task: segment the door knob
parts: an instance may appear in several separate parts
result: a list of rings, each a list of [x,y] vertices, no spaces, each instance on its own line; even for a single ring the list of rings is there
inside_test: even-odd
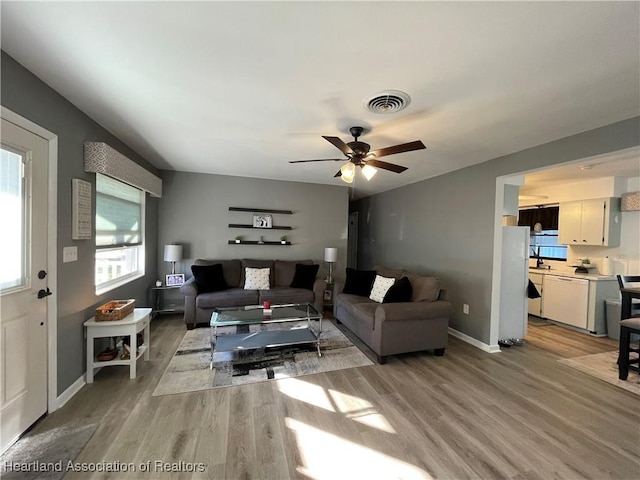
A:
[[[47,272],[44,270],[40,270],[38,273],[38,277],[39,279],[43,279],[47,276]]]
[[[52,295],[52,293],[47,286],[46,292],[44,289],[40,289],[37,294],[37,298],[40,299],[44,298],[50,295]]]

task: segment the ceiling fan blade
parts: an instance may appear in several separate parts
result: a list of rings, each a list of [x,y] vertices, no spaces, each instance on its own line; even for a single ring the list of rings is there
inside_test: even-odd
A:
[[[407,167],[401,166],[378,160],[373,159],[369,159],[365,164],[370,166],[382,169],[391,171],[397,173],[401,173],[407,169]]]
[[[369,152],[377,157],[381,157],[390,155],[412,151],[417,150],[424,149],[427,147],[420,140],[406,143],[384,148],[371,152]]]
[[[325,139],[331,143],[340,150],[346,155],[353,155],[354,153],[352,149],[344,142],[338,137],[330,136],[321,136]]]
[[[314,162],[333,161],[343,161],[347,160],[343,158],[341,159],[316,159],[306,160],[290,161],[287,163],[295,163]]]

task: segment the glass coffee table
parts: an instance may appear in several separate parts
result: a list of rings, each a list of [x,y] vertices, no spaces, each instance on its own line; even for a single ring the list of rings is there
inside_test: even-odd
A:
[[[210,368],[213,368],[214,351],[251,350],[263,348],[315,343],[318,355],[321,356],[320,345],[320,339],[322,331],[322,314],[310,303],[272,305],[270,313],[261,306],[257,305],[234,307],[215,308],[210,320],[211,342],[211,357]],[[251,325],[261,325],[287,323],[293,322],[306,322],[306,327],[289,329],[285,328],[252,332],[218,335],[218,327],[225,327],[229,326],[244,327],[247,331]]]

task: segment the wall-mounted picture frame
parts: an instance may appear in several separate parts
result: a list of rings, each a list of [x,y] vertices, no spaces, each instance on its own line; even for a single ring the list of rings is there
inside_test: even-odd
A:
[[[263,214],[253,214],[253,228],[265,228],[269,229],[272,228],[272,216]]]
[[[166,286],[169,287],[174,287],[180,286],[184,284],[185,280],[184,274],[171,274],[165,276],[166,282]]]

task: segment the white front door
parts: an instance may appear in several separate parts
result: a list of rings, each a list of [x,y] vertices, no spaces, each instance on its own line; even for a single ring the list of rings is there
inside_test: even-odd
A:
[[[48,290],[46,272],[47,256],[48,168],[48,141],[14,124],[2,119],[0,134],[1,139],[0,164],[0,223],[2,230],[0,240],[0,452],[10,445],[31,425],[47,411],[47,333],[46,322]]]

